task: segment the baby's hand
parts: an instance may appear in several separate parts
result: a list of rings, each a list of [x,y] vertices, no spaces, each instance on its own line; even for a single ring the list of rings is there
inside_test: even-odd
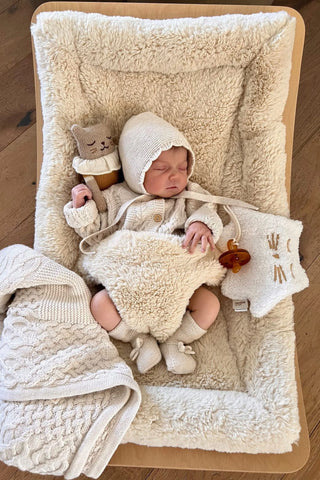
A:
[[[195,251],[197,244],[201,242],[201,252],[205,252],[208,242],[212,251],[215,247],[211,230],[203,223],[199,221],[190,224],[186,232],[186,235],[182,245],[183,248],[189,248],[189,253],[193,253]]]
[[[84,184],[79,184],[72,188],[72,205],[74,208],[78,208],[84,206],[86,202],[87,199],[91,200],[92,198],[92,193],[90,189]]]

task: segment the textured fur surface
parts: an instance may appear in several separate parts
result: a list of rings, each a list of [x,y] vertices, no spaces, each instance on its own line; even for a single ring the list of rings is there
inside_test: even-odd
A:
[[[140,332],[150,333],[162,343],[176,331],[180,324],[190,299],[195,290],[204,283],[214,286],[219,285],[225,274],[225,270],[216,258],[214,252],[201,253],[199,247],[193,255],[181,247],[182,239],[176,235],[162,234],[152,232],[137,232],[122,230],[115,233],[100,242],[95,254],[82,257],[80,261],[85,271],[89,272],[91,278],[105,286],[123,320],[133,329]]]
[[[170,122],[186,135],[195,153],[196,163],[192,179],[214,194],[242,199],[260,207],[261,211],[287,216],[289,212],[285,184],[286,155],[285,150],[285,128],[282,116],[288,92],[295,21],[285,12],[249,15],[229,15],[210,18],[151,20],[115,17],[73,12],[41,13],[32,29],[40,81],[44,124],[44,158],[37,200],[35,248],[73,270],[79,257],[79,239],[64,221],[63,207],[70,198],[70,190],[78,182],[71,164],[76,150],[69,126],[90,119],[92,123],[107,117],[113,119],[116,138],[129,117],[143,111],[152,111]],[[157,446],[164,445],[257,453],[290,451],[300,435],[294,367],[294,337],[292,304],[290,299],[283,300],[265,317],[257,319],[247,312],[234,313],[231,300],[221,297],[221,311],[215,323],[204,337],[195,343],[198,365],[196,372],[185,377],[169,374],[162,362],[144,376],[139,375],[132,363],[128,360],[142,389],[143,398],[141,407],[124,441]],[[117,346],[122,357],[128,359],[128,346],[119,342]]]

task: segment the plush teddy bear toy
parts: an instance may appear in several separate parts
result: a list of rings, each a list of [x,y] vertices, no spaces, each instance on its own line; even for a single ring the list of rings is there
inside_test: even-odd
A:
[[[101,191],[118,182],[120,177],[120,172],[121,166],[117,148],[113,142],[111,128],[108,122],[105,122],[86,127],[82,127],[76,124],[71,127],[71,131],[77,143],[79,155],[73,158],[73,168],[84,177],[85,182],[92,192],[93,198],[96,203],[98,209],[101,213],[106,210],[106,204]]]

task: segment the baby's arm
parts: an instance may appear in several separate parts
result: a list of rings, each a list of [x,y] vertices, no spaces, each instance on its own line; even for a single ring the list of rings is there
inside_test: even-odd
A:
[[[216,205],[211,202],[206,203],[196,200],[187,200],[186,212],[188,217],[185,226],[186,236],[184,242],[184,246],[190,245],[189,252],[193,253],[196,245],[201,241],[202,247],[202,251],[204,251],[208,243],[213,250],[214,245],[218,240],[222,232],[223,226],[222,222],[216,211]],[[208,192],[199,185],[190,181],[188,184],[188,190],[204,194],[208,194]],[[205,238],[202,240],[202,235]]]
[[[64,210],[64,215],[69,226],[75,229],[76,233],[83,238],[104,228],[107,226],[107,216],[105,213],[99,214],[97,207],[92,197],[92,193],[88,187],[83,184],[79,184],[72,189],[72,200],[65,205]]]

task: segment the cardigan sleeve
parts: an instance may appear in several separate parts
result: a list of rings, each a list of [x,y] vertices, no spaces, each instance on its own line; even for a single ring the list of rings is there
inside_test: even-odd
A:
[[[76,232],[80,237],[84,238],[89,235],[98,231],[107,226],[107,217],[106,213],[99,213],[96,204],[93,200],[88,200],[83,206],[78,208],[74,208],[71,201],[67,203],[64,207],[64,214],[67,222],[70,227],[74,228]]]
[[[223,226],[222,220],[217,213],[217,205],[211,202],[205,203],[198,200],[191,200],[187,200],[187,220],[185,224],[185,232],[192,223],[199,221],[207,225],[212,232],[213,238],[215,243],[217,242],[222,232]],[[188,190],[203,194],[209,193],[199,185],[190,181],[188,184]]]
[[[64,214],[67,222],[70,227],[74,228],[76,232],[80,237],[84,238],[107,227],[112,224],[122,204],[137,195],[130,191],[124,182],[121,183],[113,185],[102,191],[102,193],[106,201],[107,208],[106,212],[99,213],[96,204],[93,200],[88,200],[82,207],[74,208],[71,201],[64,206]]]

